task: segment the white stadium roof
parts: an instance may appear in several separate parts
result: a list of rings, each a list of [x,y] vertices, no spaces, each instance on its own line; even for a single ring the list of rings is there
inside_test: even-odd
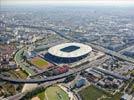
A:
[[[72,42],[74,43],[65,43],[54,46],[48,49],[48,53],[50,53],[52,55],[59,57],[67,58],[74,57],[79,57],[87,54],[91,52],[92,50],[93,49],[89,46],[84,44],[78,43]],[[78,48],[74,50],[73,50],[70,52],[63,51],[62,49],[69,47],[69,46],[73,46]]]

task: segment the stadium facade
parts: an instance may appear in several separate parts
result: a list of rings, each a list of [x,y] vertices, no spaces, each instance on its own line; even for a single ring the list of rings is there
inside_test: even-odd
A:
[[[55,46],[48,49],[48,53],[44,55],[45,59],[49,60],[50,61],[56,63],[72,63],[76,61],[80,60],[86,57],[92,50],[92,48],[90,46],[79,43],[62,43],[64,44],[60,44]]]

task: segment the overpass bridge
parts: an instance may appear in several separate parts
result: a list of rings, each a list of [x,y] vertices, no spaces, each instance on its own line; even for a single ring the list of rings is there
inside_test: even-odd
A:
[[[85,65],[83,64],[78,66],[81,66],[80,68],[74,69],[66,73],[56,76],[49,77],[44,79],[31,79],[25,80],[17,79],[13,79],[6,77],[2,75],[0,75],[0,79],[5,81],[9,81],[15,83],[39,83],[52,81],[64,78],[70,75],[77,73],[90,67],[91,66],[98,66],[95,64],[100,64],[104,62],[104,60],[103,60],[104,58],[98,60],[96,60],[92,62],[87,61]],[[103,52],[107,54],[118,58],[129,62],[134,63],[134,59],[131,58],[120,54],[111,50],[109,50],[103,47],[93,44],[89,43],[84,43],[88,45],[89,45],[93,48]],[[51,30],[53,31],[62,37],[69,40],[73,42],[82,42],[78,40],[65,35],[66,34],[63,34],[55,30],[50,28],[46,28],[47,30]]]
[[[64,78],[65,78],[70,75],[75,74],[86,69],[90,67],[94,67],[98,66],[104,62],[106,62],[104,61],[108,58],[107,57],[103,57],[105,58],[95,60],[95,61],[90,62],[88,61],[83,64],[81,65],[83,66],[79,65],[80,66],[82,67],[80,67],[76,69],[70,70],[70,71],[60,75],[48,77],[47,78],[35,79],[29,79],[25,80],[21,79],[14,79],[9,77],[5,77],[5,76],[1,74],[0,77],[1,80],[10,82],[15,83],[38,83],[49,82],[57,80]]]

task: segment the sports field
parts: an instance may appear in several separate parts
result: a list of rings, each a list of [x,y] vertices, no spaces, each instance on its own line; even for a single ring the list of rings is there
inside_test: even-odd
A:
[[[52,87],[48,87],[45,91],[38,94],[38,96],[40,99],[41,100],[69,100],[69,97],[67,93],[58,86],[50,86]]]
[[[59,87],[57,86],[52,86],[54,87],[49,87],[45,92],[46,100],[47,100],[48,97],[48,100],[69,100],[68,94]]]
[[[45,60],[39,57],[35,57],[31,60],[31,64],[32,64],[41,69],[48,68],[53,65],[51,64]]]

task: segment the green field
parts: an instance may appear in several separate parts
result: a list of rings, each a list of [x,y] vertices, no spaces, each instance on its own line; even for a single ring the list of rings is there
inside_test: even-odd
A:
[[[81,96],[82,100],[96,100],[100,98],[102,98],[99,100],[120,100],[121,94],[119,93],[114,94],[116,95],[112,95],[100,89],[96,88],[97,87],[90,85],[92,86],[90,86],[79,92],[80,96]]]
[[[57,86],[50,86],[52,87],[48,87],[44,92],[42,92],[37,95],[40,99],[41,100],[69,100],[68,94],[63,90],[59,87]]]
[[[20,69],[18,70],[10,70],[9,72],[11,77],[15,78],[26,79],[28,76],[28,74]]]
[[[120,97],[124,94],[120,93],[116,93],[116,94],[110,97],[108,97],[104,99],[101,100],[120,100]]]
[[[90,86],[81,91],[79,93],[82,99],[83,100],[96,100],[104,95],[105,97],[106,95],[107,94],[103,91],[102,91],[99,89],[93,86]]]
[[[134,92],[134,85],[133,83],[132,89]]]
[[[48,100],[69,100],[68,94],[65,94],[67,93],[60,88],[56,86],[52,86],[54,87],[49,87],[46,91],[46,95],[48,98]]]
[[[26,72],[25,72],[20,69],[20,70],[15,71],[15,73],[20,77],[18,78],[25,79],[28,77],[28,76]]]
[[[31,62],[31,63],[41,69],[48,68],[50,64],[48,64],[50,63],[45,60],[39,57],[36,57],[32,59]]]

